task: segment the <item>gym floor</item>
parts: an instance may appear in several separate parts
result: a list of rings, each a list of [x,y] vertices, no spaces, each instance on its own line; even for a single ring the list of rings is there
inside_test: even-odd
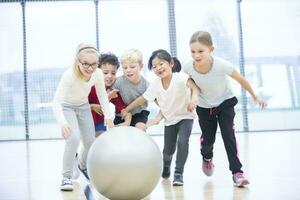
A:
[[[300,157],[298,154],[300,150],[300,131],[293,131],[291,132],[281,132],[239,133],[236,134],[239,146],[239,153],[245,174],[250,181],[250,185],[244,188],[237,188],[233,186],[231,174],[228,168],[228,163],[222,140],[220,134],[217,134],[217,140],[215,145],[214,156],[215,172],[212,177],[206,177],[201,170],[201,158],[199,152],[199,139],[200,135],[196,134],[192,135],[190,139],[190,151],[188,159],[186,163],[184,177],[184,186],[180,187],[172,187],[172,177],[168,180],[161,179],[151,194],[144,199],[151,200],[169,200],[173,199],[180,200],[193,200],[197,199],[214,200],[224,199],[243,200],[253,199],[254,200],[275,200],[279,199],[294,200],[300,199]],[[0,142],[0,200],[7,200],[102,200],[106,198],[96,192],[92,185],[89,184],[82,175],[74,182],[75,186],[75,190],[71,192],[61,192],[59,188],[61,180],[62,155],[64,146],[64,140],[40,140],[38,141],[32,141]],[[158,144],[161,149],[163,145],[163,136],[153,136],[153,138]],[[172,166],[174,169],[174,162]]]

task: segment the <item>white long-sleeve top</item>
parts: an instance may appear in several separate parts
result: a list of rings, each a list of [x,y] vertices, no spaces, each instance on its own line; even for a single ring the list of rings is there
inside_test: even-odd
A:
[[[62,104],[72,105],[77,106],[82,105],[88,102],[88,96],[90,92],[91,87],[95,85],[96,92],[99,99],[101,103],[101,106],[103,110],[105,119],[112,119],[111,114],[109,108],[109,103],[105,87],[104,76],[101,70],[97,68],[95,72],[92,75],[89,81],[85,81],[78,78],[75,75],[72,68],[70,68],[64,72],[58,85],[54,96],[53,103],[53,109],[56,119],[60,125],[67,123],[67,122],[63,113]]]

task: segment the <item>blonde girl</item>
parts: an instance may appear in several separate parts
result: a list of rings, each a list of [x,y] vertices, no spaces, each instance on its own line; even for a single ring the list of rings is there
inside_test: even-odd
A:
[[[95,131],[90,106],[88,102],[88,96],[92,86],[95,85],[96,91],[102,105],[105,117],[105,123],[108,128],[113,127],[111,116],[109,109],[109,103],[105,87],[102,70],[98,69],[97,70],[99,54],[97,49],[93,45],[85,44],[80,44],[77,48],[73,66],[64,72],[58,85],[54,96],[53,107],[54,114],[60,126],[62,135],[65,140],[65,146],[63,158],[62,174],[63,178],[60,189],[64,191],[72,191],[73,187],[72,180],[74,159],[81,139],[84,148],[83,153],[79,155],[79,169],[87,176],[86,165],[86,156],[89,149],[95,138]]]

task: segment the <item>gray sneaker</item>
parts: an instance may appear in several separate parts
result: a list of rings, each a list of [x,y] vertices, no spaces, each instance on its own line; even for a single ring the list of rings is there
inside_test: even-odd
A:
[[[60,188],[60,190],[65,191],[73,191],[74,187],[73,186],[72,180],[68,178],[63,178]]]
[[[205,175],[210,176],[212,176],[214,171],[214,165],[212,161],[212,159],[208,159],[207,161],[207,159],[203,159],[202,165],[202,169]]]
[[[183,184],[183,178],[182,174],[176,173],[174,175],[173,186],[182,186]]]
[[[249,184],[249,182],[244,176],[242,172],[236,172],[238,173],[234,173],[232,178],[233,178],[234,185],[238,187],[242,187]]]

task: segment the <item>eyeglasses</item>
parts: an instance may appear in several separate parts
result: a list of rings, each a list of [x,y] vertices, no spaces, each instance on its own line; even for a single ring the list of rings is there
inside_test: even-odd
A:
[[[84,62],[83,64],[81,61],[79,61],[83,68],[88,69],[90,67],[94,69],[99,65],[98,61],[97,63],[92,63],[92,64]]]

